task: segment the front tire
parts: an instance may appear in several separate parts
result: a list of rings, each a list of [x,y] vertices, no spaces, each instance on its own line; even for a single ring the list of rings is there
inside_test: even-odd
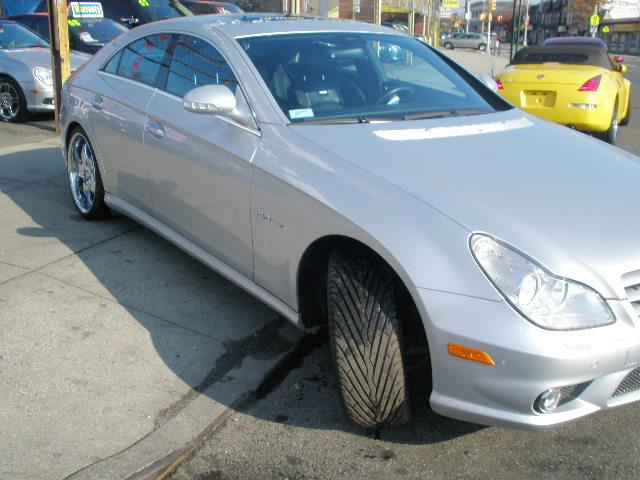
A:
[[[348,249],[340,247],[331,254],[328,267],[327,286],[328,316],[331,350],[338,377],[343,407],[348,417],[353,423],[368,429],[405,423],[409,420],[409,399],[403,354],[402,334],[396,299],[394,274],[388,266],[372,252],[361,248]]]
[[[104,189],[98,164],[93,148],[84,130],[78,127],[72,133],[67,149],[67,167],[70,190],[72,198],[77,209],[84,218],[94,220],[102,218],[108,213],[108,209],[104,202]]]
[[[452,43],[448,42],[444,44],[444,47],[447,49],[452,50],[454,48]]]
[[[7,77],[0,77],[0,120],[5,122],[14,123],[20,123],[26,121],[29,115],[26,99],[20,86],[13,80]]]

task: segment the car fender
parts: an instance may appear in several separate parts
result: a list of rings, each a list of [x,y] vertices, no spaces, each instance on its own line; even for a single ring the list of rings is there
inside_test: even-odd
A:
[[[470,232],[457,222],[391,184],[329,152],[288,132],[288,126],[264,125],[263,141],[252,162],[251,208],[254,255],[254,281],[293,308],[298,311],[298,279],[300,262],[310,245],[323,237],[338,236],[355,240],[371,248],[389,264],[408,288],[417,287],[499,300],[500,296],[478,267],[470,252],[468,242]]]

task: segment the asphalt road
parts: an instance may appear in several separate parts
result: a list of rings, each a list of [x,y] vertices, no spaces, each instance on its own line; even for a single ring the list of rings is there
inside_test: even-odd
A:
[[[265,381],[255,398],[249,400],[220,428],[208,439],[200,451],[188,462],[179,467],[173,476],[174,480],[195,479],[201,480],[224,479],[381,478],[486,479],[516,478],[573,479],[608,479],[637,478],[640,467],[640,405],[633,405],[600,414],[548,431],[535,433],[476,426],[439,417],[424,408],[414,413],[415,419],[411,425],[373,434],[352,427],[343,417],[324,337],[307,338],[286,362]],[[7,146],[50,138],[54,135],[51,117],[37,117],[24,125],[0,124],[0,145]],[[620,129],[618,146],[640,156],[640,92],[634,97],[631,124]],[[635,93],[640,91],[640,58],[628,58],[628,77],[633,81]]]

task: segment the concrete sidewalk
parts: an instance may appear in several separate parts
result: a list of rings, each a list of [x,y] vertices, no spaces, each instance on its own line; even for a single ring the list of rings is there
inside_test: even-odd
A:
[[[152,233],[122,217],[94,223],[83,220],[73,209],[57,138],[38,143],[0,148],[0,439],[0,475],[1,479],[126,478],[161,459],[168,460],[222,418],[231,406],[257,386],[284,355],[291,351],[301,335],[277,314]]]
[[[503,70],[509,61],[508,56],[500,55],[490,55],[475,50],[467,49],[453,49],[451,50],[440,48],[440,51],[461,65],[472,73],[479,76],[485,74],[495,76]]]

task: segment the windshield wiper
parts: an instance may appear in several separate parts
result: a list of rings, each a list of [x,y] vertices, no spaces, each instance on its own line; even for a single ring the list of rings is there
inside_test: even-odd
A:
[[[403,120],[414,120],[436,118],[441,118],[455,116],[464,116],[485,113],[489,113],[485,111],[478,109],[465,109],[461,110],[453,109],[448,110],[429,112],[425,112],[414,114],[405,115]]]
[[[366,123],[370,123],[370,120],[363,116],[351,116],[349,117],[337,117],[321,118],[313,120],[308,120],[301,122],[296,122],[296,124],[351,124]]]

